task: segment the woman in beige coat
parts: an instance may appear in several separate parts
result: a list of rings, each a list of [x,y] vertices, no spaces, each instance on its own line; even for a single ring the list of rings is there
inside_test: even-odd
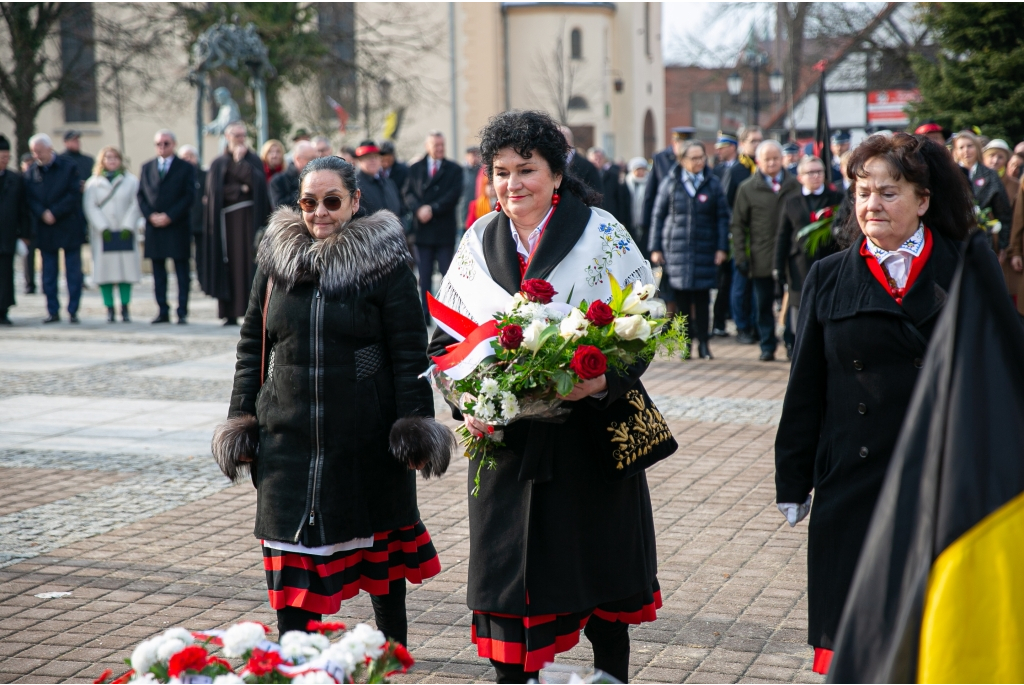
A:
[[[132,283],[140,282],[141,262],[138,244],[139,231],[144,227],[144,221],[137,203],[138,179],[124,168],[122,155],[114,146],[107,146],[100,151],[92,175],[85,184],[83,199],[84,212],[89,225],[94,267],[93,272],[94,282],[99,284],[108,313],[108,322],[112,323],[116,321],[113,294],[114,285],[118,284],[121,306],[121,314],[124,322],[130,322],[129,309]]]

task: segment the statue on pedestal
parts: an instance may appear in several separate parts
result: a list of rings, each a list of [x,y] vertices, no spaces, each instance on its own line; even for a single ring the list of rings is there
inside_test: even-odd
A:
[[[237,103],[232,97],[229,90],[225,87],[218,87],[214,92],[214,99],[220,107],[216,118],[204,127],[204,133],[212,135],[220,135],[220,150],[224,149],[226,142],[223,134],[229,124],[241,121],[241,114]]]

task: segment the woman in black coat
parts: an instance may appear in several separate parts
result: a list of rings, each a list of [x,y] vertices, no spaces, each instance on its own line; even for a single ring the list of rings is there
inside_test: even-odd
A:
[[[680,313],[689,317],[691,303],[696,310],[690,327],[698,343],[698,351],[701,359],[712,359],[708,344],[710,290],[717,286],[717,267],[728,259],[730,211],[718,177],[706,171],[706,150],[700,141],[687,141],[679,155],[679,161],[660,184],[654,206],[649,244],[652,263],[664,263],[673,296]]]
[[[647,365],[640,363],[622,373],[609,373],[577,384],[566,400],[571,412],[563,424],[523,419],[506,426],[496,469],[481,473],[479,496],[469,496],[470,549],[467,603],[473,611],[473,640],[480,656],[490,658],[499,682],[524,683],[559,652],[573,648],[582,630],[593,645],[594,665],[625,682],[629,674],[629,624],[653,621],[661,604],[651,499],[643,470],[618,480],[609,476],[611,427],[614,420],[644,401],[639,379]],[[542,278],[552,283],[559,302],[610,298],[606,269],[624,283],[652,284],[652,272],[624,227],[606,212],[593,206],[600,198],[565,168],[569,145],[553,120],[544,113],[510,111],[493,117],[481,134],[481,151],[487,174],[495,188],[501,208],[478,219],[467,233],[438,295],[439,300],[482,323],[517,293],[524,279]],[[454,340],[439,327],[431,343],[431,355],[441,355]],[[658,414],[648,433],[671,440],[669,430]],[[477,436],[488,427],[467,416],[467,428]],[[496,300],[472,301],[485,290],[495,293]],[[602,266],[589,280],[587,268],[600,258]],[[475,468],[470,469],[467,491],[472,491]]]
[[[418,582],[439,572],[439,561],[417,510],[414,470],[426,467],[423,474],[442,473],[455,446],[453,433],[433,420],[433,394],[421,375],[427,367],[427,338],[401,224],[389,211],[354,219],[360,204],[353,166],[334,156],[307,163],[300,177],[300,214],[285,206],[273,215],[258,253],[258,266],[241,334],[229,418],[214,434],[213,451],[227,477],[234,479],[249,464],[257,495],[255,534],[262,542],[271,605],[278,613],[279,632],[306,629],[307,622],[338,611],[341,601],[364,590],[371,594],[378,628],[401,644],[406,642],[405,581]]]
[[[898,133],[892,136],[872,135],[853,152],[849,168],[855,183],[855,211],[843,228],[849,248],[814,263],[804,283],[793,363],[775,446],[777,505],[793,526],[810,511],[808,553],[809,642],[815,649],[815,671],[827,672],[841,614],[878,494],[934,327],[943,306],[966,235],[974,224],[973,202],[965,177],[942,147],[924,137]]]
[[[998,235],[998,243],[1001,250],[1008,246],[1013,212],[1005,187],[998,173],[984,165],[981,160],[981,141],[972,131],[961,131],[954,137],[953,148],[954,158],[968,175],[976,206],[981,210],[990,210],[991,218],[1000,222],[1002,227]]]

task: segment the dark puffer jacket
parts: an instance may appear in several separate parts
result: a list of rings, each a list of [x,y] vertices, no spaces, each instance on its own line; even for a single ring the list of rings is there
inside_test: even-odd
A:
[[[427,381],[419,376],[427,367],[427,336],[401,223],[389,211],[353,220],[330,238],[314,241],[297,212],[283,207],[273,215],[258,254],[258,266],[242,331],[228,421],[215,433],[213,451],[228,476],[237,475],[233,468],[258,426],[258,452],[252,476],[257,489],[256,537],[315,546],[333,544],[412,524],[418,520],[414,472],[393,453],[396,433],[444,451],[455,444],[448,429],[433,421],[433,397]],[[267,314],[266,382],[260,387],[264,296],[270,275],[275,279]],[[431,417],[420,420],[395,421],[403,417]]]
[[[714,259],[716,250],[728,252],[730,211],[719,178],[705,169],[704,177],[694,196],[690,196],[681,180],[682,169],[677,163],[662,181],[657,194],[652,219],[649,250],[663,252],[670,286],[678,290],[704,290],[716,287],[717,269]]]

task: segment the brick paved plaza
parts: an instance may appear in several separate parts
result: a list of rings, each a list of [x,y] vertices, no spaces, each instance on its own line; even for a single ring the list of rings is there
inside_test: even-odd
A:
[[[0,482],[0,682],[88,682],[110,667],[120,674],[134,644],[168,627],[215,628],[240,620],[276,621],[268,606],[259,543],[251,536],[256,494],[249,484],[230,487],[208,455],[212,428],[226,414],[238,328],[224,329],[215,319],[215,302],[195,293],[190,326],[150,326],[155,311],[150,288],[137,287],[134,324],[107,324],[97,290],[85,292],[81,326],[39,324],[45,314],[42,295],[20,296],[10,316],[19,326],[0,331]],[[810,669],[812,653],[806,642],[806,522],[790,530],[775,507],[772,446],[789,366],[786,362],[760,363],[757,346],[738,346],[730,340],[713,342],[714,362],[663,360],[649,369],[644,381],[679,439],[679,453],[648,471],[658,533],[659,577],[665,602],[657,622],[632,629],[631,679],[637,682],[822,682]],[[410,648],[418,663],[400,682],[468,682],[493,680],[494,672],[470,644],[470,614],[465,604],[468,540],[465,460],[459,459],[443,479],[419,485],[420,511],[441,557],[444,572],[408,593]],[[338,617],[348,623],[373,620],[367,595],[345,602]],[[586,664],[591,657],[587,640],[557,661]],[[45,599],[36,594],[66,592],[64,597]]]

